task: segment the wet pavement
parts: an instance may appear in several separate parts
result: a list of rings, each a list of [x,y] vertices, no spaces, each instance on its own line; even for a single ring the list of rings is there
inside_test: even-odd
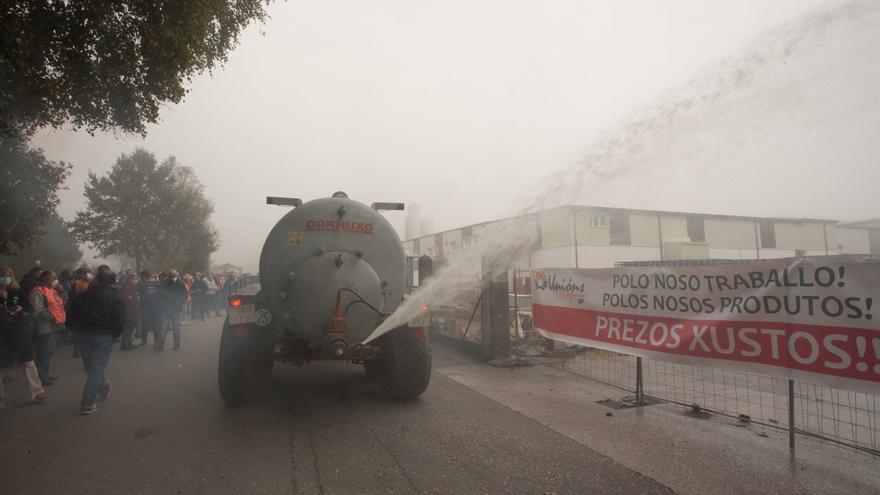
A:
[[[801,435],[797,435],[795,456],[789,452],[787,431],[766,427],[732,418],[705,413],[694,415],[689,407],[657,402],[647,406],[616,409],[630,393],[590,380],[555,367],[542,366],[499,368],[457,359],[437,368],[440,373],[518,412],[579,443],[659,482],[681,495],[726,494],[880,494],[880,458]]]
[[[407,404],[383,401],[376,386],[365,381],[360,367],[338,363],[315,363],[299,369],[276,364],[270,400],[260,405],[232,408],[223,405],[216,390],[216,366],[221,318],[184,327],[183,350],[158,353],[145,349],[125,353],[114,350],[108,375],[114,386],[112,396],[93,416],[77,416],[79,396],[85,376],[78,360],[70,357],[70,347],[59,347],[53,371],[60,376],[45,404],[24,402],[19,376],[7,387],[13,403],[0,414],[0,478],[4,493],[158,493],[246,493],[263,494],[434,493],[599,494],[672,493],[667,487],[565,435],[436,371],[428,391],[418,400]],[[435,367],[483,367],[439,344],[435,354]]]

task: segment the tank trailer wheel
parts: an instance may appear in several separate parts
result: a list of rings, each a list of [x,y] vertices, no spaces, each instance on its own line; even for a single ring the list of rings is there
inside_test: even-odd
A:
[[[431,354],[428,333],[425,329],[408,327],[404,326],[394,330],[383,337],[381,346],[383,351],[383,358],[377,363],[380,374],[380,384],[383,394],[390,399],[399,400],[409,400],[414,399],[423,393],[429,385],[431,373]]]
[[[262,335],[254,327],[247,327],[247,335],[236,335],[237,327],[224,323],[221,339],[219,357],[218,376],[220,395],[228,405],[238,405],[262,402],[268,394],[269,382],[273,366],[272,351],[270,335]]]
[[[383,369],[383,362],[380,360],[373,359],[375,360],[369,360],[364,362],[365,377],[367,381],[378,381],[382,379]]]

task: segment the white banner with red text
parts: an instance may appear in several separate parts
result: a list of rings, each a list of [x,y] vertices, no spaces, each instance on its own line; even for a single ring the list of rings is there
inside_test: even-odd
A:
[[[880,289],[880,262],[868,256],[844,255],[769,260],[737,265],[624,267],[609,269],[557,269],[533,270],[532,277],[534,325],[543,336],[563,342],[649,358],[699,366],[731,368],[880,395],[880,317],[877,300]]]

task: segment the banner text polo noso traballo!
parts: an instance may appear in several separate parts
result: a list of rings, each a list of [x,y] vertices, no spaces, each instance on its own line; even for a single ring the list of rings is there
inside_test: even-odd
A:
[[[633,267],[606,269],[558,269],[536,270],[532,273],[534,323],[541,334],[551,339],[645,357],[702,366],[725,367],[812,382],[880,395],[880,276],[880,262],[867,256],[823,256],[762,261],[741,265],[654,267]]]

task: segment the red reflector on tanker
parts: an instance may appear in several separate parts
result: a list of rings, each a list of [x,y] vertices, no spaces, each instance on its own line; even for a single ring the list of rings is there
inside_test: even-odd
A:
[[[250,332],[247,326],[242,325],[237,327],[234,335],[237,337],[248,337],[250,336]]]
[[[421,310],[424,311],[428,311],[430,309],[428,305],[423,305],[422,307],[421,305]]]
[[[230,306],[234,308],[241,306],[242,302],[240,298],[234,298],[229,300],[229,306]]]
[[[426,330],[423,328],[418,328],[413,331],[413,337],[418,340],[425,340],[426,336]]]

